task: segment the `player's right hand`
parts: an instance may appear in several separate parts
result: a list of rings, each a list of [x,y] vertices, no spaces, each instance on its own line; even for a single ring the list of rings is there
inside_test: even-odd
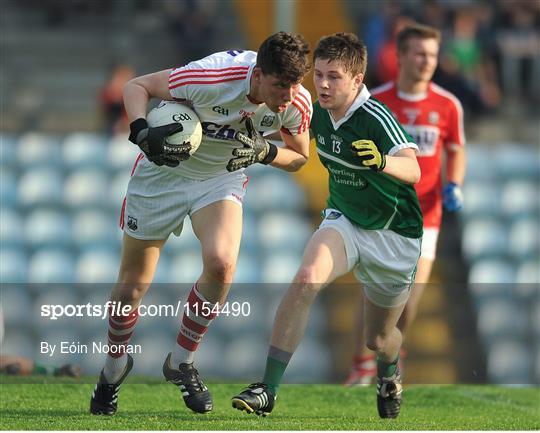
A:
[[[234,158],[230,159],[226,167],[229,172],[232,172],[242,168],[246,168],[255,163],[270,164],[275,158],[277,154],[277,147],[265,140],[261,134],[256,129],[251,118],[246,118],[246,133],[240,132],[236,132],[235,139],[244,146],[241,148],[235,148],[232,153]]]
[[[190,155],[191,146],[188,142],[184,145],[170,145],[167,141],[167,137],[183,130],[183,126],[179,123],[173,123],[157,127],[149,127],[147,122],[144,118],[139,118],[130,124],[130,133],[129,140],[139,146],[149,160],[159,166],[165,165],[170,167],[174,167],[178,166],[180,161],[188,159]]]

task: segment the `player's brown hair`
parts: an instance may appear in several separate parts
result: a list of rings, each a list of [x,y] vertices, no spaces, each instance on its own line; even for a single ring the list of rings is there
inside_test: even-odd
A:
[[[308,44],[302,36],[281,31],[270,36],[262,43],[258,50],[256,66],[260,67],[263,74],[268,75],[274,75],[286,83],[293,84],[301,82],[304,77],[310,70],[308,55],[310,51]]]
[[[346,71],[355,76],[360,73],[365,74],[367,63],[367,49],[364,43],[353,33],[342,32],[322,37],[318,42],[314,51],[313,60],[320,59],[326,59],[329,61],[340,61],[343,65]]]
[[[436,39],[440,43],[441,39],[441,35],[440,31],[433,27],[425,25],[419,24],[412,24],[404,27],[398,34],[396,39],[398,52],[403,52],[407,51],[408,45],[408,41],[413,38],[426,39]]]

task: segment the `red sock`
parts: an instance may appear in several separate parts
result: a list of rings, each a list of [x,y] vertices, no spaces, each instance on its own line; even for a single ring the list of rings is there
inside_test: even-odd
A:
[[[174,367],[181,363],[189,363],[193,362],[194,354],[198,347],[211,322],[217,315],[216,308],[216,304],[208,301],[203,296],[198,290],[198,283],[196,283],[189,293],[187,304],[182,319],[180,330],[177,339],[177,344],[172,354],[171,359],[172,366]]]
[[[113,306],[109,306],[109,317],[108,340],[109,352],[106,358],[104,369],[105,377],[113,383],[117,381],[123,374],[127,360],[125,353],[125,348],[133,333],[138,317],[138,309],[134,308],[129,314],[125,315],[118,314],[118,308],[113,308]]]

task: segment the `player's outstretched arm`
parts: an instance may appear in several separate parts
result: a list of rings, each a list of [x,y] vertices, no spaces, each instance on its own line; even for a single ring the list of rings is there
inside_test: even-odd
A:
[[[389,156],[382,152],[374,141],[365,139],[351,142],[351,149],[356,158],[360,161],[362,165],[378,172],[383,172],[405,183],[414,184],[420,180],[420,169],[416,158],[415,151],[411,148],[401,149],[393,155]]]
[[[415,150],[411,148],[406,148],[399,151],[391,156],[386,156],[386,165],[383,171],[384,173],[393,177],[405,183],[414,184],[420,181],[421,173],[419,165],[415,154]]]

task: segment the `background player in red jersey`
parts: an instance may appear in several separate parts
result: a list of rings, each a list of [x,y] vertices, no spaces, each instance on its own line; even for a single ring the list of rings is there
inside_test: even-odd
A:
[[[460,103],[456,97],[431,81],[437,66],[441,35],[439,31],[429,26],[415,24],[405,27],[397,36],[399,74],[396,82],[391,81],[373,90],[372,94],[389,108],[418,145],[419,150],[417,155],[422,174],[420,182],[415,185],[424,219],[424,231],[421,254],[412,291],[398,325],[404,335],[416,316],[419,302],[426,284],[429,280],[435,255],[442,214],[442,207],[451,212],[460,210],[464,205],[460,187],[464,180],[466,164],[465,141],[463,126],[463,111]],[[364,338],[359,330],[352,369],[345,383],[350,385],[371,383],[376,373],[375,355],[365,346]],[[446,183],[443,189],[441,174],[443,149],[446,154]]]

